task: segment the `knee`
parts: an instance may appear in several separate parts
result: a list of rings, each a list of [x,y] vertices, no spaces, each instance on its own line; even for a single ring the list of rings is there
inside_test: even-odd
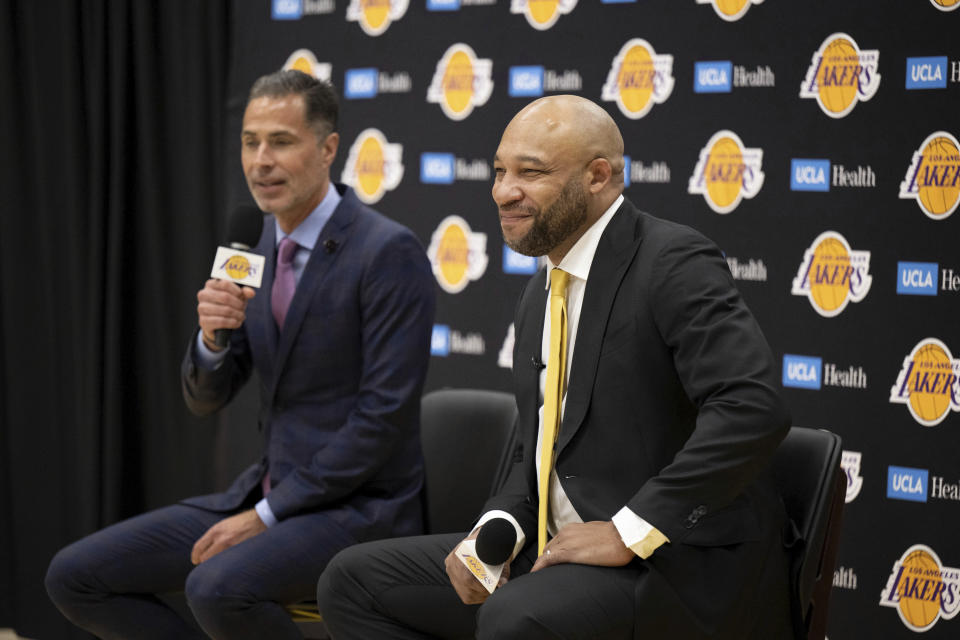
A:
[[[479,640],[502,638],[522,638],[529,639],[545,637],[545,628],[540,622],[536,612],[525,602],[519,601],[503,591],[497,589],[483,604],[478,611],[476,637]]]
[[[184,587],[184,591],[187,602],[196,619],[203,625],[207,623],[221,619],[230,607],[231,603],[236,604],[238,598],[233,589],[232,581],[221,571],[216,569],[213,563],[201,563],[188,574]]]
[[[318,580],[316,596],[319,610],[323,616],[325,611],[332,611],[337,608],[335,604],[344,591],[343,586],[353,582],[357,569],[364,559],[364,555],[357,552],[357,546],[345,548],[336,554],[327,565]]]
[[[84,595],[93,591],[93,581],[90,574],[90,566],[87,555],[79,551],[76,543],[59,551],[50,562],[45,578],[45,587],[49,597],[60,610],[65,613],[79,602]]]

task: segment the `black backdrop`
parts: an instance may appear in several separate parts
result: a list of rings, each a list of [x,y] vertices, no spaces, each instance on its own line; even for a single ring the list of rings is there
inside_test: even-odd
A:
[[[360,133],[373,126],[397,149],[404,176],[373,205],[411,227],[428,248],[450,216],[459,216],[475,234],[472,246],[450,234],[430,251],[443,275],[428,386],[510,387],[501,357],[516,297],[527,276],[507,272],[486,176],[504,123],[532,97],[511,95],[510,67],[541,66],[547,95],[551,75],[598,102],[615,57],[627,41],[640,37],[659,55],[671,55],[672,92],[640,118],[630,118],[611,101],[602,101],[621,127],[635,172],[627,197],[654,214],[692,225],[716,240],[738,271],[738,283],[785,367],[785,395],[797,424],[830,428],[843,436],[851,488],[831,609],[830,638],[912,638],[895,609],[878,606],[896,561],[918,543],[938,554],[949,593],[958,586],[960,501],[931,489],[936,478],[958,485],[958,417],[952,409],[937,426],[922,427],[903,404],[889,402],[904,360],[924,338],[935,337],[960,354],[959,292],[941,284],[950,269],[960,277],[958,214],[933,219],[897,193],[915,153],[935,130],[959,136],[960,11],[942,11],[929,0],[893,3],[766,0],[749,4],[740,19],[726,20],[701,1],[578,2],[548,30],[537,30],[505,0],[393,3],[393,19],[379,35],[369,35],[349,16],[348,0],[216,2],[0,4],[2,107],[4,214],[0,235],[3,312],[0,318],[0,515],[0,603],[0,621],[36,638],[69,637],[42,594],[41,575],[55,548],[117,518],[222,484],[257,448],[255,428],[243,417],[253,400],[244,396],[217,424],[188,417],[178,396],[177,363],[194,321],[193,294],[204,276],[227,210],[247,197],[237,159],[242,98],[253,79],[284,64],[296,50],[308,49],[344,90],[348,71],[356,82],[344,98],[337,180]],[[834,317],[823,316],[805,296],[791,294],[793,280],[815,238],[827,231],[839,232],[853,251],[869,251],[870,290]],[[798,96],[812,59],[828,35],[848,33],[865,57],[878,50],[879,88],[842,118],[829,117],[815,100]],[[764,182],[756,194],[721,216],[687,186],[704,145],[718,130],[734,131],[747,149],[761,149]],[[492,95],[461,120],[450,119],[427,95],[441,56],[459,42],[491,62]],[[825,192],[792,189],[793,161],[827,161],[826,184],[839,165],[864,177],[867,187],[830,184]],[[756,72],[762,86],[733,86],[726,92],[697,92],[696,64],[713,61]],[[909,57],[946,57],[944,88],[908,91]],[[897,295],[901,262],[935,263],[933,295]],[[921,493],[888,495],[888,481],[904,475],[918,479],[927,473]],[[452,176],[425,170],[431,152],[467,165]],[[960,622],[943,618],[930,626],[927,637],[953,638]],[[446,292],[465,268],[483,272],[456,293]],[[398,161],[387,153],[383,174],[365,178],[381,184]],[[820,359],[811,368],[790,367],[794,355]],[[850,379],[830,377],[831,365]]]

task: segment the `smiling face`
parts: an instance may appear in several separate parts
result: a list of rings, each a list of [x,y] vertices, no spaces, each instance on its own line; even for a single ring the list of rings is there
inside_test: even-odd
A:
[[[248,186],[259,207],[264,211],[274,214],[283,230],[288,233],[307,217],[325,196],[329,183],[329,169],[336,154],[339,138],[335,132],[322,137],[306,123],[304,100],[299,94],[277,97],[262,97],[251,100],[247,106],[243,119],[241,159]]]

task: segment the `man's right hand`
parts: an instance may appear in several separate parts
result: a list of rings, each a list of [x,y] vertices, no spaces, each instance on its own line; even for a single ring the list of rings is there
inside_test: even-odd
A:
[[[447,574],[455,590],[463,602],[469,605],[482,603],[491,595],[478,579],[471,573],[455,553],[458,544],[448,555],[445,560],[445,566]],[[497,586],[502,586],[509,578],[510,564],[506,563]],[[479,532],[479,526],[463,541],[475,539]]]
[[[199,324],[205,345],[213,351],[218,351],[222,349],[216,346],[214,332],[218,329],[235,329],[241,326],[245,319],[245,312],[248,301],[256,294],[255,289],[248,287],[241,287],[234,283],[225,280],[209,279],[197,294],[198,304],[197,308]]]

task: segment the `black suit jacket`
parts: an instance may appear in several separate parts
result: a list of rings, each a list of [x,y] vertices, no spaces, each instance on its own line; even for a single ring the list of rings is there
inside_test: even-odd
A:
[[[660,530],[671,540],[645,563],[657,576],[638,586],[638,610],[659,616],[670,610],[692,616],[698,629],[709,635],[728,626],[730,616],[746,595],[743,585],[762,578],[763,564],[775,552],[778,563],[786,556],[779,542],[785,514],[768,475],[768,460],[789,429],[789,417],[779,397],[774,360],[765,339],[734,284],[723,257],[715,245],[694,230],[641,213],[625,200],[601,236],[587,281],[558,440],[555,467],[566,494],[584,521],[608,520],[625,505]],[[537,486],[534,456],[538,427],[539,371],[529,363],[540,354],[546,298],[544,270],[527,285],[517,306],[514,372],[523,446],[502,493],[489,501],[485,508],[506,510],[517,518],[529,541],[536,541]],[[780,577],[765,588],[789,590]]]

